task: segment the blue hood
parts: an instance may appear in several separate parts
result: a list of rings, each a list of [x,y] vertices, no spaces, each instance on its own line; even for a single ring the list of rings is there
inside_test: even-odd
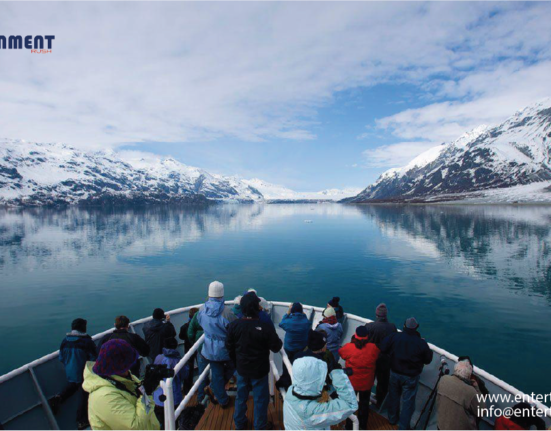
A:
[[[209,298],[207,302],[205,303],[204,308],[205,314],[210,317],[217,317],[221,315],[223,311],[224,307],[224,299],[222,298]]]
[[[162,353],[165,357],[172,358],[181,359],[181,355],[179,351],[175,349],[162,348]]]

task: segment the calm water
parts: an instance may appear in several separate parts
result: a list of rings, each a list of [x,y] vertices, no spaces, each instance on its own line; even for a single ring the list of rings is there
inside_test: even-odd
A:
[[[548,393],[551,379],[547,371],[551,352],[551,208],[478,206],[453,207],[351,206],[329,205],[230,205],[205,208],[126,210],[41,210],[0,212],[0,307],[0,374],[57,349],[73,317],[87,317],[91,334],[110,328],[114,315],[126,314],[133,320],[149,315],[154,307],[171,309],[203,301],[208,283],[216,278],[224,282],[230,299],[252,286],[268,299],[303,302],[323,306],[333,295],[340,295],[346,311],[372,318],[374,307],[384,300],[389,307],[391,319],[399,325],[412,314],[421,322],[420,330],[428,341],[457,354],[470,354],[478,365],[523,390]]]

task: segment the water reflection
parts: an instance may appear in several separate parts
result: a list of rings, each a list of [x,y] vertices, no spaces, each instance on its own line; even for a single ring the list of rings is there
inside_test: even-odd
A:
[[[423,256],[443,259],[445,263],[454,269],[476,278],[498,279],[503,287],[511,289],[527,289],[531,293],[551,298],[551,207],[475,206],[362,206],[358,209],[375,223],[384,235],[393,240],[405,242],[411,248],[402,250],[402,258],[408,251],[418,257]]]

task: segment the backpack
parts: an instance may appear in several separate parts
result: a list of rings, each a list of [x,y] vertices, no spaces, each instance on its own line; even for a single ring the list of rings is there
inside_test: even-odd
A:
[[[184,408],[178,420],[178,430],[195,430],[199,422],[205,411],[205,407],[202,403],[194,406]]]

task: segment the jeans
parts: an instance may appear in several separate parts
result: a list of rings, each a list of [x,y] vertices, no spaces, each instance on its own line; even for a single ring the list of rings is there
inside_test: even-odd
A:
[[[254,379],[237,374],[237,394],[234,418],[236,429],[248,429],[247,416],[246,417],[247,407],[247,402],[252,389],[254,402],[254,429],[259,430],[266,429],[268,421],[267,415],[270,398],[269,387],[269,379],[268,375],[258,379]]]
[[[82,389],[82,383],[69,382],[63,390],[58,394],[61,399],[62,404],[74,394],[77,393],[78,399],[77,415],[76,418],[78,423],[88,423],[88,401],[89,393]]]
[[[412,377],[396,373],[391,370],[390,375],[388,399],[388,418],[390,423],[394,424],[398,423],[398,429],[403,430],[409,430],[412,416],[415,410],[415,402],[420,376]],[[400,410],[400,400],[402,400],[402,405]]]
[[[225,387],[226,383],[230,380],[233,375],[235,371],[233,364],[229,361],[225,362],[207,361],[210,365],[212,374],[211,375],[212,380],[210,386],[219,404],[223,406],[229,404],[229,397],[227,394]]]
[[[197,398],[198,402],[200,402],[204,399],[205,395],[204,390],[207,385],[209,385],[210,381],[207,373],[207,376],[199,386],[197,392]],[[201,354],[198,354],[197,357],[198,368],[198,372],[199,376],[202,374],[208,364],[208,360],[204,358]]]

